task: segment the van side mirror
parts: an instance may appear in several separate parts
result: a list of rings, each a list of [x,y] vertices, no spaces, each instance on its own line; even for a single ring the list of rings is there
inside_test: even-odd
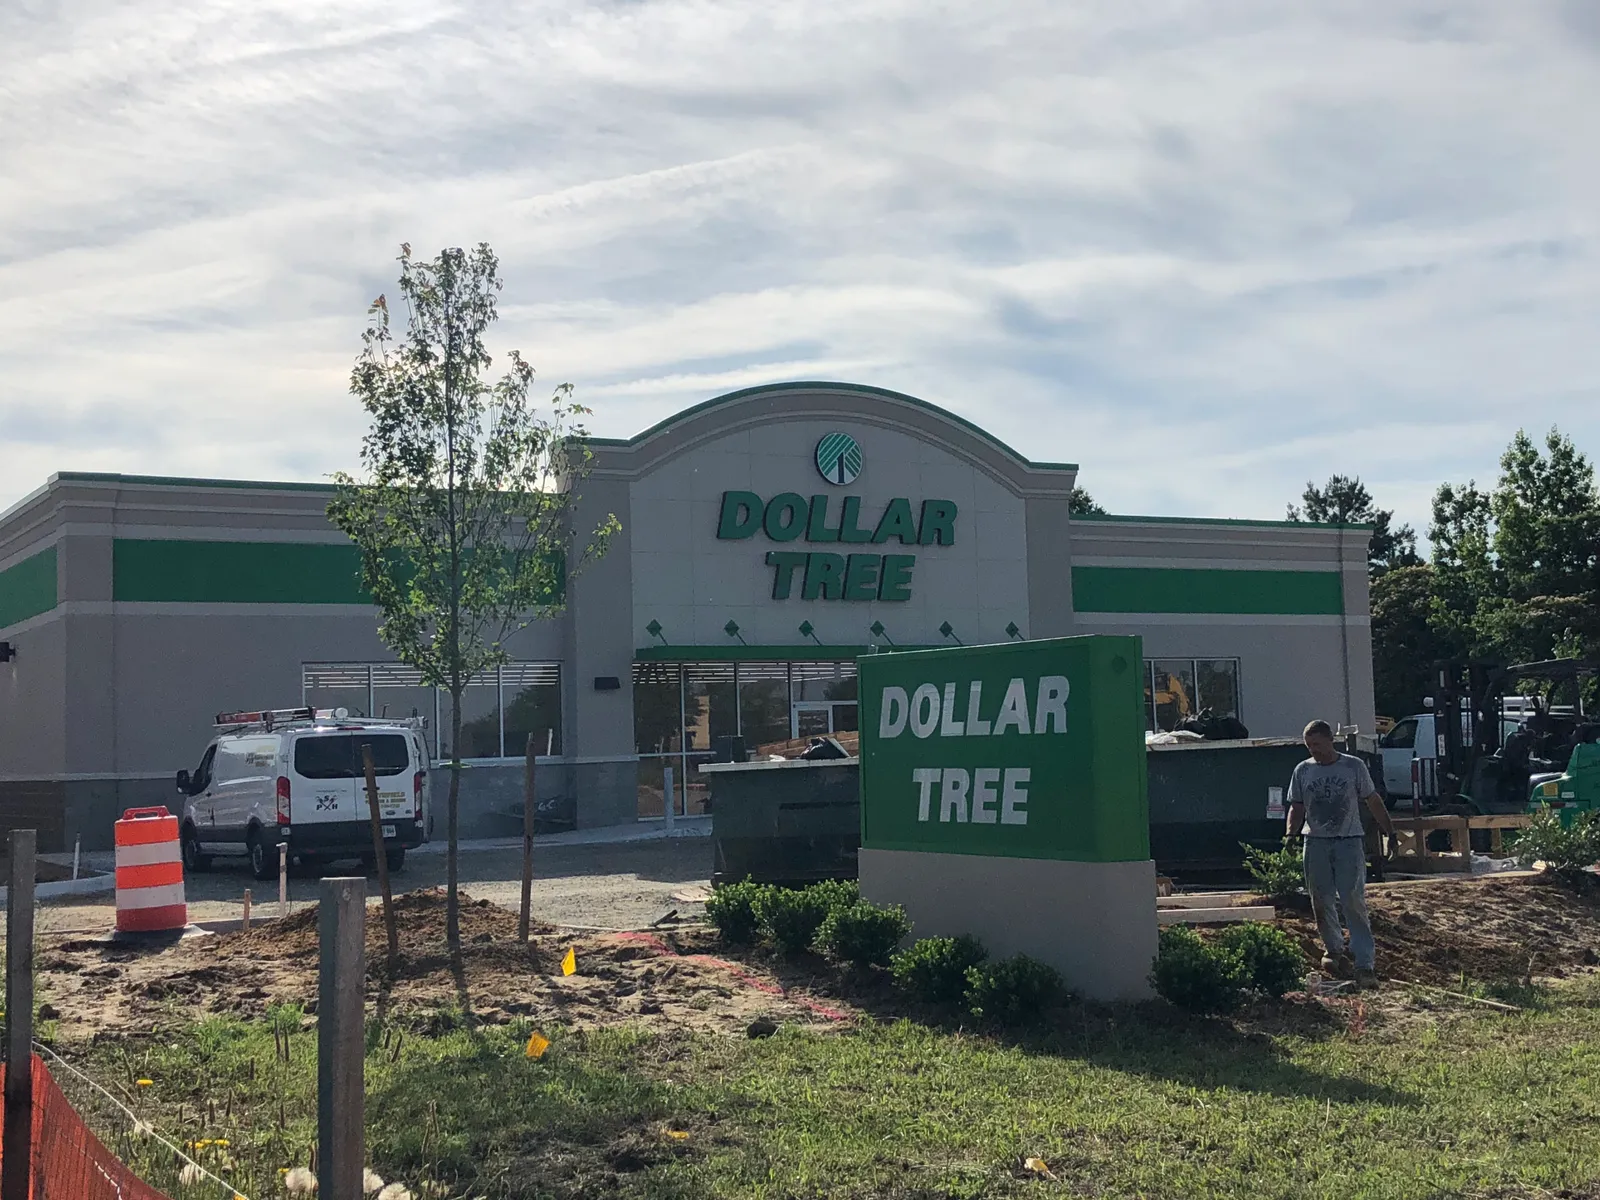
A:
[[[185,769],[180,769],[176,775],[176,787],[177,791],[185,795],[189,794],[190,788],[190,773]]]

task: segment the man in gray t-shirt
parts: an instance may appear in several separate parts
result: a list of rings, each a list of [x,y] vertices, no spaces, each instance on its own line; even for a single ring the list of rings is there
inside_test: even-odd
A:
[[[1375,949],[1364,898],[1366,863],[1361,807],[1366,804],[1380,828],[1392,838],[1395,828],[1362,759],[1336,752],[1331,727],[1321,720],[1307,726],[1303,737],[1311,757],[1295,765],[1288,790],[1287,834],[1303,833],[1306,886],[1327,952],[1322,961],[1323,970],[1348,975],[1353,954],[1355,976],[1362,984],[1375,984]],[[1340,909],[1350,932],[1348,951],[1340,918]]]

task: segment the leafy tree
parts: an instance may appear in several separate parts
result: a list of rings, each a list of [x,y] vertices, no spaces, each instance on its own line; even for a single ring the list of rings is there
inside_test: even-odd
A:
[[[340,472],[328,515],[360,547],[362,582],[380,609],[379,635],[398,658],[451,695],[450,784],[448,801],[447,938],[451,953],[460,953],[458,878],[460,761],[462,696],[470,680],[506,659],[505,638],[531,621],[560,611],[568,581],[584,563],[602,554],[618,523],[613,514],[601,520],[585,545],[574,532],[578,491],[592,459],[580,419],[589,411],[573,401],[571,385],[560,385],[542,411],[529,398],[534,371],[515,350],[508,355],[509,369],[496,380],[486,377],[493,362],[483,337],[497,315],[498,261],[486,243],[472,250],[446,249],[430,262],[416,262],[408,245],[402,246],[399,286],[407,311],[407,328],[396,336],[385,296],[374,301],[349,387],[372,418],[361,452],[363,480]]]
[[[1430,535],[1434,544],[1435,591],[1430,626],[1471,655],[1513,661],[1600,653],[1600,498],[1592,466],[1567,437],[1554,428],[1545,437],[1542,449],[1520,430],[1500,459],[1500,475],[1492,491],[1480,491],[1474,483],[1441,486],[1435,495]]]
[[[1600,586],[1600,500],[1596,493],[1593,467],[1567,437],[1554,428],[1546,436],[1543,455],[1520,429],[1501,459],[1501,478],[1489,501],[1495,526],[1494,547],[1507,595],[1514,600],[1592,593]]]
[[[1435,491],[1430,529],[1434,592],[1430,624],[1456,644],[1470,649],[1475,639],[1473,625],[1480,602],[1497,594],[1500,588],[1492,557],[1489,496],[1472,481],[1463,486],[1445,483]]]
[[[1369,570],[1374,578],[1387,571],[1420,564],[1414,530],[1408,525],[1393,526],[1393,511],[1377,508],[1369,491],[1359,478],[1334,474],[1321,489],[1309,480],[1302,495],[1302,505],[1287,505],[1287,520],[1329,524],[1367,524],[1373,527],[1369,548]]]
[[[1091,494],[1085,489],[1076,485],[1072,488],[1069,498],[1069,514],[1079,516],[1107,515],[1107,510],[1095,501]]]
[[[1373,647],[1376,711],[1398,717],[1421,710],[1423,698],[1430,692],[1433,663],[1462,653],[1460,645],[1449,627],[1440,628],[1434,621],[1437,571],[1427,564],[1397,568],[1374,579],[1371,589],[1371,623]]]

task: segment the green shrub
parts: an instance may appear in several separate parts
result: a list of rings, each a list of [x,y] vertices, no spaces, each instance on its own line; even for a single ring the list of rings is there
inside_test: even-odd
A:
[[[1259,922],[1246,922],[1229,926],[1216,938],[1216,944],[1221,950],[1237,955],[1242,965],[1248,985],[1274,998],[1299,987],[1304,975],[1305,961],[1300,947],[1288,933],[1274,926]]]
[[[1048,1007],[1064,996],[1064,983],[1059,973],[1047,965],[1022,954],[967,969],[966,1003],[973,1016],[1003,1024],[1018,1025],[1035,1020]]]
[[[829,912],[845,909],[854,905],[861,900],[858,881],[852,880],[828,880],[813,884],[807,889],[821,897]]]
[[[860,967],[888,966],[898,944],[910,932],[911,924],[902,906],[885,907],[859,900],[848,907],[833,909],[826,917],[817,935],[817,944],[835,959]]]
[[[1239,843],[1244,852],[1244,866],[1254,882],[1257,891],[1270,899],[1286,900],[1301,893],[1305,886],[1302,848],[1289,838],[1285,838],[1279,851],[1265,851],[1245,843]]]
[[[1158,953],[1150,980],[1158,993],[1177,1006],[1196,1013],[1218,1013],[1230,1011],[1238,1005],[1249,976],[1238,951],[1207,944],[1188,926],[1174,925],[1160,930]]]
[[[1519,832],[1510,849],[1522,867],[1531,867],[1535,862],[1544,861],[1552,872],[1569,883],[1578,884],[1590,877],[1585,869],[1600,861],[1600,812],[1579,813],[1568,828],[1562,825],[1561,811],[1542,805],[1528,827]]]
[[[756,900],[756,913],[762,933],[783,953],[791,955],[800,953],[811,947],[824,921],[829,915],[832,902],[838,899],[838,894],[830,885],[814,885],[803,889],[770,888]]]
[[[987,952],[976,939],[968,935],[922,939],[893,956],[891,967],[896,984],[923,1003],[957,1005],[963,1001],[968,983],[967,972],[987,959]]]
[[[759,910],[762,896],[773,889],[768,885],[756,884],[747,877],[744,881],[722,885],[716,888],[706,903],[706,915],[727,943],[748,944],[755,941],[760,930]]]

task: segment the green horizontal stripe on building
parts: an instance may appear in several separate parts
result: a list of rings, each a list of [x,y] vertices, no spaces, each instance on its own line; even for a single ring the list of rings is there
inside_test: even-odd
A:
[[[143,539],[116,539],[113,544],[113,600],[123,602],[272,604],[276,603],[370,605],[373,601],[360,582],[360,551],[352,543],[245,542]],[[564,565],[557,562],[556,583],[550,602],[558,604],[564,585]]]
[[[371,604],[371,598],[359,584],[360,554],[353,544],[117,539],[113,545],[113,600],[124,602]]]
[[[1073,603],[1078,612],[1147,613],[1340,615],[1343,611],[1342,577],[1335,571],[1231,570],[1222,569],[1074,567],[1072,577]]]
[[[0,571],[0,629],[54,609],[58,603],[57,580],[57,549],[51,546]]]

